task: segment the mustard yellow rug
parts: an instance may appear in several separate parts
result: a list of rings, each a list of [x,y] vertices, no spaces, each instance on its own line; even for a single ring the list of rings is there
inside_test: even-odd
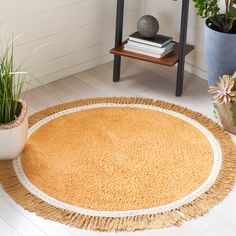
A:
[[[236,164],[236,149],[229,135],[222,130],[217,124],[200,114],[178,106],[164,102],[138,98],[99,98],[78,101],[53,107],[38,113],[30,117],[30,124],[29,137],[25,148],[21,156],[12,162],[0,162],[0,181],[6,191],[15,201],[26,209],[34,212],[43,217],[81,228],[105,231],[125,230],[129,231],[165,227],[178,225],[183,221],[202,215],[226,196],[234,184]]]

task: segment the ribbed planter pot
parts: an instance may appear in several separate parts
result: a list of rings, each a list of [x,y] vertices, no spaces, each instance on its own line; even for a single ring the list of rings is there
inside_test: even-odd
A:
[[[219,32],[215,30],[208,27],[208,21],[206,21],[205,28],[205,51],[207,68],[208,76],[208,80],[209,86],[215,86],[218,80],[218,77],[227,74],[233,74],[236,70],[236,34],[225,33]]]
[[[219,118],[223,128],[227,131],[231,133],[236,134],[236,126],[233,121],[233,117],[232,108],[233,107],[232,103],[224,103],[222,104],[217,104]]]
[[[25,145],[26,139],[27,139],[28,127],[27,106],[25,102],[21,101],[20,101],[22,106],[20,115],[17,118],[17,119],[9,123],[0,124],[0,160],[8,160],[13,159],[20,155]]]

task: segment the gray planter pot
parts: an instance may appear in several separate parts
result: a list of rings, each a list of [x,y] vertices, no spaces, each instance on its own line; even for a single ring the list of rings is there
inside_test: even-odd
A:
[[[225,74],[233,74],[236,70],[236,34],[232,34],[219,32],[212,29],[208,27],[207,22],[205,25],[205,50],[206,60],[208,75],[208,80],[209,86],[214,86],[218,80],[218,77]]]

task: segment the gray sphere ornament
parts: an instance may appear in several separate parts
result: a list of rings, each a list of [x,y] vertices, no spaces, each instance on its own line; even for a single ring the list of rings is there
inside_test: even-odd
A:
[[[154,16],[150,15],[143,15],[139,20],[137,24],[137,27],[139,32],[143,37],[150,38],[154,36],[158,33],[159,29],[159,23],[157,19]]]

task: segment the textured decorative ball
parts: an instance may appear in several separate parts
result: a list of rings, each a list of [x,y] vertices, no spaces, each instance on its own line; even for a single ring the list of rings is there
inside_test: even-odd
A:
[[[143,37],[150,38],[154,36],[159,30],[159,23],[157,19],[154,16],[150,15],[145,15],[140,18],[137,24],[137,27],[139,32]]]

